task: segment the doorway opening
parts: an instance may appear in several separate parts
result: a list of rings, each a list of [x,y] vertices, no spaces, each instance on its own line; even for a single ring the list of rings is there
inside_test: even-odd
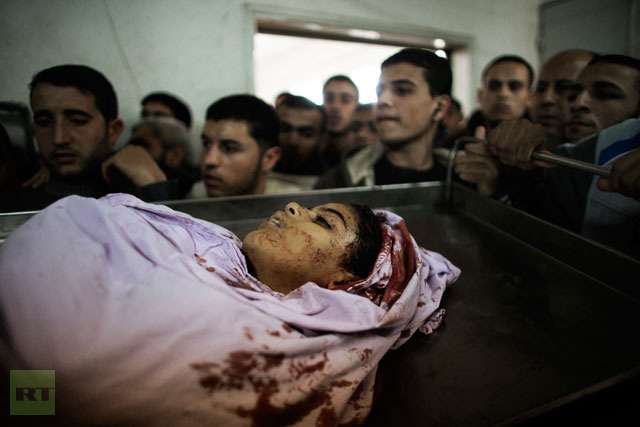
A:
[[[256,96],[272,104],[279,93],[288,92],[306,97],[318,104],[322,104],[322,87],[325,81],[333,75],[342,74],[349,76],[358,87],[360,95],[360,104],[376,102],[376,89],[382,61],[404,47],[420,47],[433,50],[438,55],[449,58],[454,70],[453,96],[459,99],[463,105],[471,103],[467,95],[469,88],[469,61],[466,46],[459,43],[453,43],[441,38],[414,37],[391,35],[371,30],[349,29],[309,24],[258,19],[253,42],[254,85]]]

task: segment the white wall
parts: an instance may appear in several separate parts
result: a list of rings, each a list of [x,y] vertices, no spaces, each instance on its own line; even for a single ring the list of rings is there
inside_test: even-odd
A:
[[[472,85],[468,99],[475,100],[475,91],[483,65],[493,57],[505,53],[519,53],[537,67],[536,38],[538,1],[522,0],[253,0],[1,0],[0,5],[0,99],[28,102],[27,86],[33,73],[46,67],[63,63],[82,63],[102,71],[112,82],[119,96],[121,116],[129,126],[138,118],[140,97],[153,90],[166,90],[178,94],[190,104],[194,116],[195,132],[199,131],[206,108],[212,101],[224,95],[253,90],[252,61],[253,18],[268,15],[305,18],[311,22],[318,21],[372,28],[379,26],[404,32],[431,34],[447,34],[470,42]]]

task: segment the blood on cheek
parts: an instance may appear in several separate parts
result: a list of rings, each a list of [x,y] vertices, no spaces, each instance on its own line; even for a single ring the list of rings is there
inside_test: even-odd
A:
[[[312,254],[315,249],[315,242],[313,236],[306,232],[297,228],[288,229],[287,232],[283,237],[283,241],[282,250],[285,251],[288,255],[300,260],[306,259],[311,252]]]

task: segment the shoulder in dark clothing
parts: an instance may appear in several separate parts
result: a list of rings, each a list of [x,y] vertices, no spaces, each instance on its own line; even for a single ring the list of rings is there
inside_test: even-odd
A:
[[[420,182],[437,181],[446,179],[446,168],[436,161],[431,169],[422,171],[395,166],[387,160],[386,156],[382,156],[374,166],[375,174],[375,182],[379,185]]]
[[[560,226],[576,232],[581,231],[587,198],[593,175],[589,173],[562,166],[547,169],[539,168],[531,172],[527,172],[515,167],[501,165],[500,172],[503,185],[514,207],[525,211]],[[593,163],[595,156],[595,144],[598,136],[594,135],[575,144],[563,144],[557,147],[553,151],[559,154],[576,159]]]

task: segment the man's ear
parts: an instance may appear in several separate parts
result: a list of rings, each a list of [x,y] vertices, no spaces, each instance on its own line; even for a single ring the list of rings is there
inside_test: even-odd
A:
[[[165,151],[164,162],[168,167],[178,168],[181,164],[184,158],[185,151],[183,146],[175,145]]]
[[[262,156],[261,163],[261,171],[266,173],[270,171],[276,164],[280,157],[280,147],[271,147],[264,152]]]
[[[446,116],[451,104],[451,100],[449,95],[441,95],[436,98],[437,106],[437,111],[433,115],[433,121],[442,121]]]
[[[112,148],[119,137],[122,133],[124,129],[124,123],[122,119],[117,118],[110,121],[107,127],[107,134],[109,147]]]

